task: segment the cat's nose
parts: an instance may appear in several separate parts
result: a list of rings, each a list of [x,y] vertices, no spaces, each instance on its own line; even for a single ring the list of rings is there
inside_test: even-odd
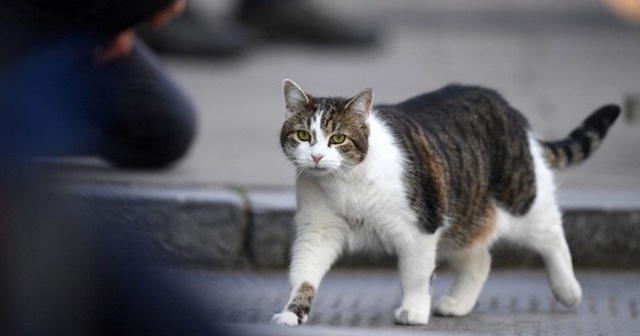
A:
[[[324,156],[323,154],[312,154],[311,156],[314,162],[314,163],[318,164],[320,161]]]

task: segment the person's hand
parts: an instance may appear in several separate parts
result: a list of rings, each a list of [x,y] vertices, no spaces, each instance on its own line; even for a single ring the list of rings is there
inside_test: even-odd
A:
[[[153,28],[157,28],[162,26],[166,24],[174,18],[180,15],[184,10],[186,6],[186,0],[176,0],[169,6],[162,10],[158,12],[153,16],[149,22],[149,25]]]
[[[96,64],[105,64],[126,56],[131,53],[135,39],[135,33],[134,29],[128,29],[118,35],[107,44],[102,46],[98,46],[94,51]]]
[[[95,63],[102,64],[108,63],[120,58],[125,57],[131,53],[135,39],[135,30],[132,28],[124,31],[119,34],[113,39],[105,45],[99,46],[95,49]],[[175,0],[172,4],[154,14],[149,21],[149,25],[154,28],[160,27],[166,24],[174,18],[178,16],[183,12],[186,5],[186,0]]]

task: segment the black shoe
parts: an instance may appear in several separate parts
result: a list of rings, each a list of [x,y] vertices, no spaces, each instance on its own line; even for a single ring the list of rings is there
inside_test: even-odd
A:
[[[139,36],[155,51],[162,54],[193,56],[204,56],[228,58],[239,56],[247,50],[252,40],[249,30],[239,25],[228,22],[213,22],[222,20],[204,18],[193,7],[188,5],[183,14],[164,26],[157,29],[143,28],[139,30]]]
[[[275,0],[263,5],[240,5],[237,15],[240,21],[256,29],[270,39],[284,41],[299,41],[312,44],[352,46],[369,46],[376,43],[378,34],[372,27],[367,27],[344,20],[337,19],[315,7],[307,0],[295,0],[289,1]]]

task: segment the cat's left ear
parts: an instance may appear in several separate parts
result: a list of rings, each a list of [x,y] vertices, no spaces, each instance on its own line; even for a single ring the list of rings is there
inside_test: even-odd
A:
[[[373,102],[373,96],[374,96],[372,88],[367,88],[362,91],[356,95],[347,103],[346,108],[348,110],[365,115],[368,115],[371,109]]]

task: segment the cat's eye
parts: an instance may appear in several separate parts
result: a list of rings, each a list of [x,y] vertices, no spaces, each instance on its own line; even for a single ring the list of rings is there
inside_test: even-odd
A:
[[[306,131],[302,130],[300,130],[296,132],[296,134],[297,138],[301,141],[310,141],[311,137],[310,133]]]
[[[346,136],[343,134],[335,134],[331,136],[329,140],[331,144],[339,144],[343,143],[346,139]]]

